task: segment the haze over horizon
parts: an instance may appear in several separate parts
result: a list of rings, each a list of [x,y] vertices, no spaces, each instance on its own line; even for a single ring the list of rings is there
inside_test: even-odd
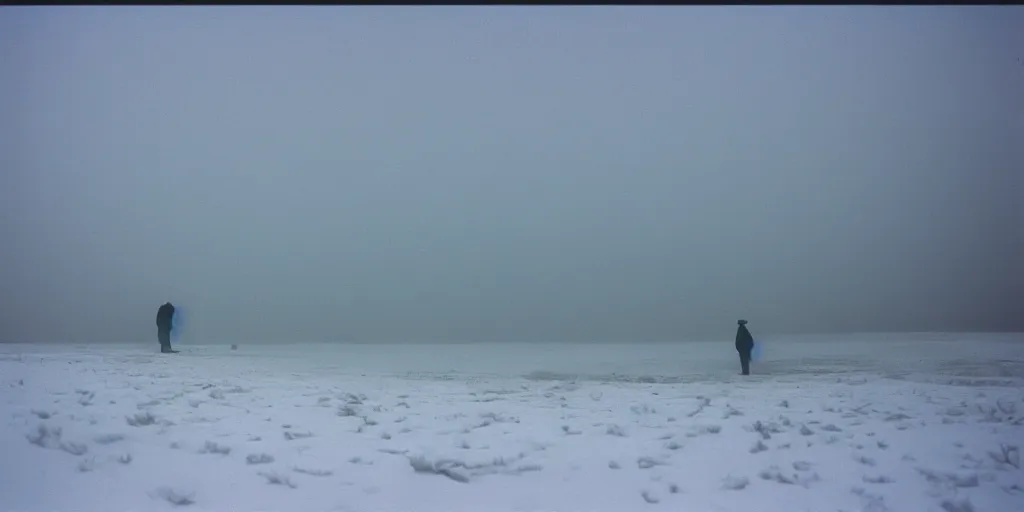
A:
[[[737,318],[747,318],[754,333],[1024,331],[1024,9],[1018,6],[908,7],[285,7],[4,7],[0,19],[0,342],[156,342],[155,309],[170,300],[187,314],[186,342],[349,341],[654,341],[731,338]]]

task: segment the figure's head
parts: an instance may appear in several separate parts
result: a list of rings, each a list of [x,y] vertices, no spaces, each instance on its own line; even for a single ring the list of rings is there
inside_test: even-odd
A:
[[[742,326],[747,324],[748,322],[745,320],[742,319],[738,320],[738,325],[740,325]]]

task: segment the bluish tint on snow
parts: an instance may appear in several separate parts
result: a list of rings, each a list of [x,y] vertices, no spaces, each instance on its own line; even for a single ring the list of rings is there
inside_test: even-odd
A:
[[[172,317],[172,323],[171,338],[176,341],[181,338],[184,326],[186,325],[184,311],[180,306],[175,305],[175,311]]]
[[[752,367],[752,377],[737,376],[736,355],[718,340],[686,343],[550,344],[246,344],[245,351],[230,352],[226,343],[192,346],[178,357],[153,356],[130,344],[0,344],[0,454],[0,492],[5,510],[285,510],[297,512],[328,510],[443,510],[615,512],[852,510],[929,511],[949,510],[1024,511],[1018,464],[1024,372],[1018,334],[972,335],[938,333],[773,337],[773,357]]]

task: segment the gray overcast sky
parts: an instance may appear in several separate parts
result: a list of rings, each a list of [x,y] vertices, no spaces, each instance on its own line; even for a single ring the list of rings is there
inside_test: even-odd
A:
[[[188,342],[304,341],[670,340],[732,337],[737,317],[748,318],[754,335],[807,332],[1024,330],[1024,9],[1017,7],[465,7],[106,7],[0,8],[0,341],[156,341],[154,313],[166,299],[184,308]]]

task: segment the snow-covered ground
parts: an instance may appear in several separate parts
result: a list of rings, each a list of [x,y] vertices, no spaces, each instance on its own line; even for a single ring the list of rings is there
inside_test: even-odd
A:
[[[1024,512],[1024,478],[1018,448],[1024,441],[1024,335],[876,335],[768,339],[764,360],[753,365],[754,376],[740,377],[732,342],[661,344],[280,345],[272,346],[180,346],[180,355],[158,355],[156,342],[138,346],[0,345],[0,511],[194,511],[602,512],[653,511],[832,512]]]

